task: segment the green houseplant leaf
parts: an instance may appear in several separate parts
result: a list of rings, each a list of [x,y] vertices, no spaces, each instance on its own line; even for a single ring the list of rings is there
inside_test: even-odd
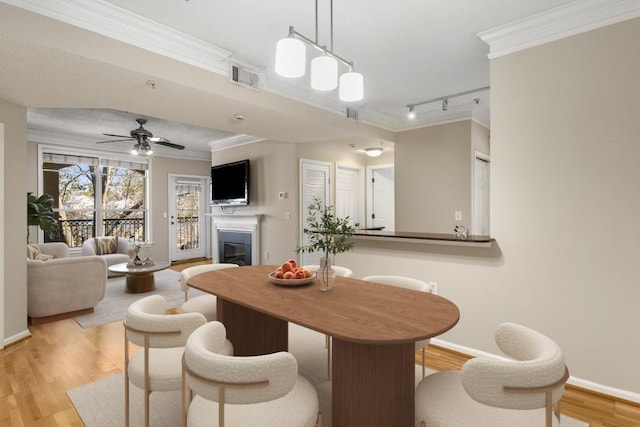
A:
[[[309,230],[309,244],[297,248],[297,253],[305,252],[309,253],[319,251],[323,251],[326,257],[351,250],[355,244],[350,240],[356,229],[349,224],[349,217],[340,218],[335,215],[333,206],[325,206],[321,200],[316,198],[310,204],[308,208],[307,223]]]
[[[28,191],[27,196],[27,226],[37,226],[45,232],[51,240],[59,237],[59,224],[53,212],[54,200],[52,196],[47,194],[44,194],[39,197]],[[29,231],[27,228],[27,244],[29,240]]]

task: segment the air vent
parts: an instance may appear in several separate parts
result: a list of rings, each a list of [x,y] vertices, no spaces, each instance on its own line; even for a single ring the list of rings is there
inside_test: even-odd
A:
[[[239,85],[257,90],[261,90],[261,86],[259,74],[253,70],[249,69],[238,64],[230,63],[230,80],[234,83]]]
[[[346,117],[353,120],[359,120],[359,113],[357,109],[351,108],[348,107],[346,111]]]

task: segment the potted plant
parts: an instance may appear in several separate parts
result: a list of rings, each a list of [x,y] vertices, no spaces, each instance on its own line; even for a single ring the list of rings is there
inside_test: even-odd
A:
[[[59,224],[54,214],[53,209],[54,200],[52,196],[47,194],[44,194],[39,197],[28,191],[27,196],[27,226],[37,226],[45,232],[51,240],[59,237]],[[27,228],[27,243],[29,243],[29,228]]]
[[[349,224],[349,217],[340,218],[335,215],[333,206],[326,206],[320,199],[316,198],[310,204],[308,208],[307,222],[309,237],[309,244],[297,248],[297,253],[322,251],[324,255],[321,259],[320,264],[319,278],[322,291],[330,289],[335,274],[331,266],[331,260],[330,255],[334,255],[351,250],[355,244],[350,240],[355,231],[354,227]]]

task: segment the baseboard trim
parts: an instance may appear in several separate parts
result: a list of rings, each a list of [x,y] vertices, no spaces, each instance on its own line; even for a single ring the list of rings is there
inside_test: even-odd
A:
[[[597,383],[576,377],[571,375],[568,381],[568,384],[585,390],[623,400],[636,404],[640,404],[640,393],[637,393]],[[491,353],[453,343],[436,338],[432,338],[431,343],[437,346],[463,354],[475,357],[483,357],[495,359],[505,359],[504,357]]]
[[[31,336],[30,332],[28,329],[21,332],[10,337],[5,338],[3,344],[5,347],[18,342]]]

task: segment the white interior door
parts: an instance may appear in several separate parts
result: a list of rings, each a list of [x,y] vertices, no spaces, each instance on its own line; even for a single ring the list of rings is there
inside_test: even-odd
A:
[[[349,217],[349,224],[357,228],[360,227],[365,223],[364,216],[365,211],[364,206],[364,168],[355,166],[347,166],[337,165],[336,172],[335,207],[337,216],[344,218]]]
[[[172,261],[201,258],[206,257],[207,237],[205,215],[208,203],[208,177],[196,176],[187,176],[169,175],[169,230],[170,256]]]
[[[326,204],[331,204],[330,193],[330,180],[332,167],[332,163],[300,159],[300,246],[304,246],[308,244],[308,234],[304,231],[308,228],[307,224],[308,206],[316,197]],[[304,253],[300,254],[299,265],[319,264],[322,256],[322,252],[316,252],[312,253]]]
[[[472,234],[483,235],[490,235],[489,224],[489,209],[490,203],[489,199],[490,181],[490,164],[489,159],[483,156],[476,156],[474,167],[475,172],[474,197],[474,221]]]
[[[394,231],[395,227],[394,166],[388,165],[383,166],[372,166],[367,168],[367,197],[368,201],[367,224],[367,228],[378,228],[382,227],[385,231]]]

